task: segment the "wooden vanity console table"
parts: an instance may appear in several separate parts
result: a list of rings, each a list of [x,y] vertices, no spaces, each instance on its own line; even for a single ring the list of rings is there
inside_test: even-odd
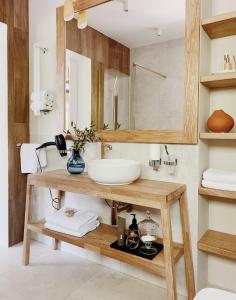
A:
[[[26,206],[24,240],[23,265],[29,265],[30,249],[31,231],[46,235],[54,239],[75,245],[132,265],[166,278],[167,282],[167,286],[168,300],[177,300],[175,266],[179,259],[184,255],[185,266],[186,282],[189,300],[193,299],[195,295],[195,287],[190,238],[188,215],[187,209],[186,186],[182,184],[145,180],[141,179],[130,185],[122,186],[107,186],[99,185],[90,180],[86,174],[82,175],[69,175],[64,169],[50,172],[28,176]],[[163,242],[164,250],[152,260],[149,260],[126,253],[110,248],[110,244],[117,239],[116,229],[110,225],[102,224],[94,231],[81,238],[75,237],[46,229],[43,221],[32,221],[32,188],[35,187],[46,187],[58,190],[59,201],[63,192],[70,192],[93,196],[100,198],[132,204],[138,206],[160,210],[161,214],[163,237],[159,242]],[[176,243],[172,241],[172,235],[170,209],[171,205],[179,200],[183,239],[183,244]]]

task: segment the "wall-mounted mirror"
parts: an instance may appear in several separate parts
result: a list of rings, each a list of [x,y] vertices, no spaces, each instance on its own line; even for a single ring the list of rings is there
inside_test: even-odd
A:
[[[87,10],[87,22],[88,26],[84,29],[79,29],[77,19],[64,23],[65,45],[64,108],[64,120],[66,129],[70,126],[71,121],[75,122],[81,127],[87,126],[92,122],[105,140],[114,141],[196,143],[197,137],[198,68],[199,38],[199,11],[198,0],[148,0],[113,0],[96,6]],[[192,118],[195,112],[195,119]]]

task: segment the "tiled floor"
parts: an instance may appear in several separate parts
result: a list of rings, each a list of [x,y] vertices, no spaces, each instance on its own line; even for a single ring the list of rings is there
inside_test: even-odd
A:
[[[143,281],[132,278],[113,270],[86,260],[77,256],[60,251],[53,251],[48,247],[36,242],[32,244],[32,257],[30,266],[24,268],[21,264],[22,248],[21,244],[10,249],[0,250],[0,300],[97,300],[131,300],[129,299],[142,300],[146,299],[153,300],[166,300],[166,291]]]

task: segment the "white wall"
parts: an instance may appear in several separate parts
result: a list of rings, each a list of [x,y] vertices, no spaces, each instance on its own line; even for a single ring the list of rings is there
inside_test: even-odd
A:
[[[212,16],[217,15],[229,12],[235,11],[236,9],[236,2],[235,0],[209,0],[211,1],[212,1]]]
[[[7,61],[7,25],[0,22],[0,126],[1,130],[0,137],[1,152],[0,159],[0,179],[1,177],[0,192],[1,197],[0,206],[0,245],[8,246],[8,84]]]
[[[56,7],[60,6],[64,4],[64,0],[55,0],[51,1],[45,0],[40,1],[36,0],[29,0],[29,24],[30,30],[29,34],[30,56],[30,93],[31,95],[33,84],[33,70],[32,66],[33,60],[33,43],[39,42],[41,46],[49,48],[48,54],[42,56],[41,63],[42,70],[41,79],[41,84],[42,90],[50,90],[56,92]],[[58,125],[56,121],[57,117],[57,110],[54,110],[51,114],[40,117],[34,117],[31,111],[30,118],[30,135],[32,141],[39,142],[51,140],[58,131]]]

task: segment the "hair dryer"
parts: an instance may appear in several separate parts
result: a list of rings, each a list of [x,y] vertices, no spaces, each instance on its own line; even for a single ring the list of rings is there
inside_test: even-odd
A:
[[[60,135],[55,136],[55,142],[48,142],[43,144],[36,149],[37,150],[38,150],[51,146],[56,146],[56,147],[59,152],[62,158],[63,157],[67,155],[67,151],[66,142],[64,137],[62,134]]]

